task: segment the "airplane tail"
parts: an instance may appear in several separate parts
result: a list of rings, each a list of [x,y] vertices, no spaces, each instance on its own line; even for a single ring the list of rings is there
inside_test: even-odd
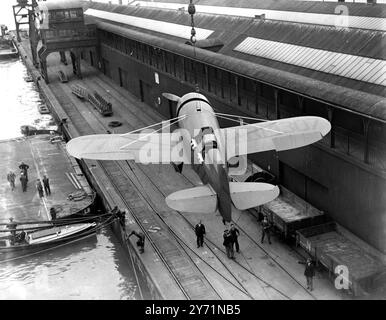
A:
[[[217,197],[216,193],[209,185],[205,185],[178,191],[171,194],[165,199],[167,205],[171,208],[175,210],[184,212],[205,213],[214,213],[217,209]]]
[[[230,191],[230,195],[233,203],[236,208],[240,210],[244,210],[265,204],[266,203],[275,199],[280,193],[279,187],[268,183],[248,182],[229,182]]]

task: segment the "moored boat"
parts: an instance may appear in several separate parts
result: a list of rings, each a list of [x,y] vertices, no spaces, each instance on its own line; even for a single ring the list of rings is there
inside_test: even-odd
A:
[[[9,224],[0,231],[6,235],[0,237],[0,263],[16,258],[21,258],[27,255],[38,253],[43,250],[54,248],[59,245],[70,242],[84,239],[95,235],[97,230],[110,224],[116,217],[113,213],[95,218],[91,217],[87,219],[82,218],[51,221],[33,222],[26,222],[22,223],[18,222],[13,223],[14,227],[10,229]],[[95,221],[97,218],[99,221]]]
[[[0,29],[1,27],[0,44],[0,60],[4,59],[8,59],[17,57],[19,53],[18,49],[11,37],[7,34],[6,33],[7,27],[1,24]]]

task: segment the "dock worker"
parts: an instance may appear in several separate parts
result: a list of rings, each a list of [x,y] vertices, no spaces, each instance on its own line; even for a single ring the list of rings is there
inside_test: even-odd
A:
[[[306,262],[300,261],[298,262],[301,264],[305,264],[305,269],[304,274],[306,278],[307,288],[308,290],[313,291],[313,278],[315,275],[315,266],[314,261],[311,260],[313,259],[307,258]]]
[[[262,222],[262,234],[261,243],[265,242],[264,241],[265,235],[267,235],[268,240],[269,244],[271,244],[270,235],[271,224],[269,222],[266,216],[264,216],[264,218]]]
[[[137,242],[136,243],[139,248],[139,251],[141,254],[144,253],[145,237],[145,235],[141,232],[137,232],[133,230],[129,235],[128,238],[132,235],[136,235],[138,238]]]
[[[233,245],[231,232],[227,229],[225,229],[223,235],[223,240],[224,238],[223,245],[224,245],[226,249],[227,257],[231,259],[235,259],[234,256],[234,254]]]
[[[15,244],[14,243],[16,239],[16,230],[17,224],[12,220],[14,220],[13,217],[11,217],[9,218],[9,222],[7,226],[7,227],[10,231],[11,235],[11,244]]]
[[[201,223],[201,219],[196,225],[195,228],[195,232],[197,239],[197,248],[202,247],[203,247],[204,237],[204,236],[206,233],[205,226]]]
[[[7,179],[10,184],[10,185],[12,192],[15,188],[15,180],[16,176],[14,172],[13,171],[9,171],[9,173],[7,175]]]
[[[22,188],[22,191],[25,192],[26,192],[27,188],[27,178],[24,172],[22,171],[20,175],[20,180]]]
[[[238,237],[240,233],[238,229],[237,229],[233,223],[231,225],[230,231],[232,239],[232,248],[234,245],[237,253],[239,252],[239,248]]]
[[[38,192],[40,198],[44,197],[43,188],[42,184],[41,183],[40,179],[37,179],[36,184],[36,188]]]
[[[28,173],[29,165],[26,164],[22,161],[20,165],[19,164],[19,169],[21,169],[24,173],[26,177],[27,182],[28,180]]]
[[[44,192],[45,190],[46,195],[51,195],[50,185],[49,180],[50,179],[45,176],[47,175],[44,175],[42,180],[43,182],[44,188]]]
[[[56,209],[53,207],[51,207],[50,210],[51,220],[56,220]]]

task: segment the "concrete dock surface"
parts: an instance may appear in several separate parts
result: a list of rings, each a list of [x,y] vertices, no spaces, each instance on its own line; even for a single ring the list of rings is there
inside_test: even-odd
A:
[[[188,166],[184,167],[182,175],[175,172],[171,165],[143,165],[125,161],[98,161],[110,176],[110,181],[106,181],[108,197],[122,209],[127,209],[129,214],[126,225],[127,233],[140,223],[149,233],[144,254],[139,256],[164,297],[176,299],[186,298],[201,299],[350,299],[347,294],[336,289],[325,273],[316,273],[313,292],[306,289],[306,280],[304,276],[304,266],[297,262],[304,260],[301,255],[273,235],[271,246],[267,242],[260,244],[261,227],[255,216],[248,212],[233,212],[233,220],[240,231],[240,252],[235,254],[236,260],[228,259],[222,244],[224,227],[218,214],[209,215],[177,212],[167,207],[164,200],[166,196],[172,192],[200,184],[200,180]],[[165,120],[154,108],[149,107],[91,66],[82,63],[83,79],[79,80],[72,73],[72,66],[60,64],[59,53],[48,56],[48,71],[50,83],[48,87],[63,109],[68,115],[68,122],[76,128],[80,134],[104,133],[108,130],[118,133],[123,133]],[[92,92],[96,90],[112,103],[114,115],[110,117],[104,117],[95,110],[89,102],[77,98],[71,91],[71,84],[79,84]],[[199,220],[203,221],[207,232],[203,248],[196,248],[196,240],[193,228]],[[69,83],[60,83],[57,74],[59,69],[65,71],[69,78]],[[109,122],[114,120],[122,122],[122,126],[113,129],[108,126]],[[28,41],[23,40],[22,45],[30,61]],[[176,282],[184,294],[171,292],[177,287]],[[151,242],[159,249],[154,251]],[[162,267],[162,263],[168,264],[168,268]],[[138,216],[133,220],[131,214]],[[154,265],[160,266],[157,270]]]
[[[50,212],[50,208],[54,207],[57,213],[57,217],[64,217],[75,213],[84,208],[88,207],[93,201],[93,194],[85,179],[76,163],[72,162],[65,149],[63,142],[50,143],[50,135],[46,134],[31,136],[10,140],[0,141],[0,152],[1,156],[0,169],[0,193],[1,197],[0,216],[1,222],[7,223],[9,218],[13,217],[16,222],[51,220]],[[40,197],[36,188],[36,182],[38,178],[42,181],[44,174],[49,178],[51,194]],[[29,166],[27,188],[25,192],[22,191],[19,166],[22,161]],[[13,191],[7,179],[7,173],[11,170],[16,174],[15,188]],[[84,194],[84,198],[78,201],[72,201],[67,198],[71,194],[80,194]]]

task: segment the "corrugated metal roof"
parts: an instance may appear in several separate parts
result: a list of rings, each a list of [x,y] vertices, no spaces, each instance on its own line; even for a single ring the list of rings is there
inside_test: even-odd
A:
[[[259,9],[229,6],[203,5],[195,5],[197,12],[214,14],[229,15],[233,15],[245,17],[253,17],[264,14],[266,19],[270,19],[283,21],[331,26],[367,29],[372,30],[386,31],[386,21],[384,18],[363,16],[354,16],[348,10],[341,15],[340,16],[342,8],[338,8],[333,12],[329,14],[308,12],[284,11],[286,10]],[[162,2],[136,1],[130,4],[136,6],[137,5],[176,10],[180,8],[187,10],[188,5],[184,2],[176,3]]]
[[[98,28],[105,30],[142,42],[179,54],[216,67],[264,82],[282,89],[291,91],[320,101],[324,103],[329,104],[367,116],[386,122],[386,99],[382,96],[375,95],[351,89],[351,88],[332,85],[328,82],[321,81],[311,78],[258,64],[228,56],[197,48],[194,52],[190,46],[167,39],[162,39],[158,37],[104,22],[97,22]]]
[[[337,4],[336,2],[308,1],[271,0],[200,0],[195,3],[201,5],[215,6],[236,7],[241,8],[264,9],[287,11],[305,12],[327,14],[334,14]],[[376,17],[380,17],[384,18],[386,13],[386,8],[384,4],[344,3],[340,3],[349,9],[349,14],[355,16]],[[185,1],[179,0],[148,0],[148,2],[159,2],[180,3]]]
[[[38,7],[40,11],[45,10],[56,10],[65,9],[78,8],[82,8],[82,4],[80,1],[72,0],[51,0],[49,1],[39,1],[38,3]]]
[[[127,15],[118,13],[109,12],[102,10],[98,10],[89,8],[83,13],[86,15],[128,25],[134,27],[140,28],[157,32],[171,35],[177,37],[185,39],[190,39],[190,35],[191,27],[173,23],[150,19]],[[196,28],[196,39],[201,40],[205,39],[213,33],[213,30],[211,30],[200,28]]]
[[[248,37],[238,45],[234,50],[248,54],[286,63],[323,72],[328,73],[385,86],[386,82],[386,60],[374,59],[358,56],[300,46],[279,42],[266,40],[252,37]]]

